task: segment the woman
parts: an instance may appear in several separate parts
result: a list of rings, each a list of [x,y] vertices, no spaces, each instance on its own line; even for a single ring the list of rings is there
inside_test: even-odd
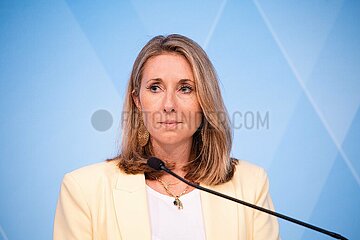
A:
[[[54,239],[177,239],[279,239],[279,233],[277,219],[269,215],[194,189],[188,186],[169,175],[150,169],[146,163],[149,156],[155,156],[166,162],[166,165],[179,175],[192,182],[255,204],[270,209],[274,209],[268,190],[269,186],[265,171],[249,163],[230,158],[230,153],[232,141],[229,120],[221,95],[215,71],[205,52],[193,40],[180,35],[174,34],[166,37],[158,36],[150,40],[139,53],[132,70],[124,106],[122,146],[120,155],[113,159],[79,169],[65,175],[63,182],[56,212],[54,227]]]

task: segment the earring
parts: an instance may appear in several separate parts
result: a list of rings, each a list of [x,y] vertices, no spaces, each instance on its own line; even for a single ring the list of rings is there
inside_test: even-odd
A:
[[[142,115],[140,115],[139,118],[139,125],[138,132],[137,136],[139,144],[143,147],[148,143],[149,137],[149,133],[144,124],[142,119]]]

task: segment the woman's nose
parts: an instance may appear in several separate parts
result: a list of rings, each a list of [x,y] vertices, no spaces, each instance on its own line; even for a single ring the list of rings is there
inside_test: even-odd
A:
[[[175,112],[176,110],[175,98],[174,94],[173,94],[169,92],[168,92],[165,97],[164,102],[164,107],[163,111],[166,113],[168,113]]]

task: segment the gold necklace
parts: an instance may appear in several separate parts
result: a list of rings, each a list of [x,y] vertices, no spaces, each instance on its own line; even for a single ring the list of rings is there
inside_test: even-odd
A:
[[[167,193],[171,196],[175,198],[173,203],[178,209],[179,210],[183,209],[183,205],[180,199],[179,198],[186,193],[189,187],[190,186],[186,186],[183,192],[178,195],[173,194],[169,189],[169,185],[175,185],[173,184],[169,184],[165,182],[158,178],[156,178],[157,181],[161,183],[161,184],[164,188]]]

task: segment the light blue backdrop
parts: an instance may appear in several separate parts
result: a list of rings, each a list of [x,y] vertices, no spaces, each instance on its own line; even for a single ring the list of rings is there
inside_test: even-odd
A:
[[[253,162],[265,168],[269,174],[273,199],[278,211],[341,233],[351,239],[360,239],[360,108],[360,2],[338,0],[280,1],[252,0],[182,1],[88,1],[84,0],[24,1],[2,0],[0,4],[0,137],[0,239],[51,239],[53,220],[60,184],[64,173],[85,165],[101,161],[116,154],[120,131],[119,124],[125,88],[134,59],[142,46],[152,37],[159,34],[179,33],[191,37],[206,49],[218,72],[224,98],[234,124],[234,139],[233,156]],[[280,220],[282,239],[330,239],[325,236]],[[112,115],[113,122],[102,113],[93,114],[102,108]]]

